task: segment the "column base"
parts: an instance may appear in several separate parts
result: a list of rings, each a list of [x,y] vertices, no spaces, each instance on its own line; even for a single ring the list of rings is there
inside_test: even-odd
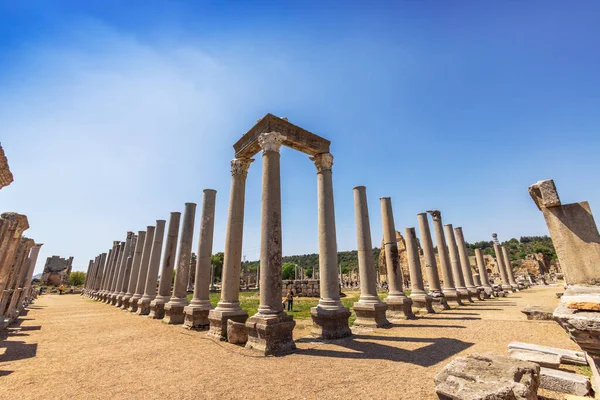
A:
[[[397,320],[412,319],[416,319],[416,317],[412,310],[412,299],[404,296],[392,297],[388,296],[384,301],[388,306],[386,313],[388,320],[392,321]]]
[[[435,313],[435,310],[433,309],[432,302],[432,297],[428,295],[424,294],[411,294],[410,298],[413,302],[412,307],[415,308],[420,308],[425,309],[427,313]]]
[[[445,296],[442,292],[438,291],[436,291],[431,293],[432,301],[433,308],[442,311],[451,309],[451,308],[448,303]]]
[[[138,308],[136,312],[136,314],[140,315],[145,316],[149,315],[151,311],[151,304],[153,300],[150,298],[142,298],[138,300]]]
[[[186,306],[186,304],[174,303],[170,302],[164,305],[164,317],[162,321],[167,324],[183,324],[184,320],[184,309]]]
[[[477,299],[481,301],[483,301],[487,298],[486,296],[485,289],[484,291],[483,287],[478,287],[477,290]]]
[[[139,298],[132,297],[130,301],[130,304],[129,311],[133,313],[136,313],[138,308],[138,304]]]
[[[230,318],[233,322],[245,323],[248,318],[248,311],[241,309],[234,309],[230,310],[224,309],[218,309],[218,307],[209,311],[208,319],[209,321],[209,331],[206,336],[208,336],[216,338],[220,340],[227,340],[227,322]]]
[[[482,287],[483,290],[485,294],[486,298],[490,298],[493,297],[493,288],[490,286],[486,286],[488,287]]]
[[[348,320],[351,314],[349,309],[340,305],[340,308],[326,309],[319,306],[311,308],[311,314],[313,325],[311,332],[312,335],[326,340],[331,340],[352,336]]]
[[[512,288],[513,292],[519,292],[519,288],[517,284],[515,283],[516,284],[511,283],[510,285]]]
[[[462,301],[462,296],[455,290],[457,289],[446,289],[443,292],[445,298],[447,303],[451,302],[457,306],[461,306],[464,305]]]
[[[108,304],[109,303],[111,305],[116,305],[117,301],[118,294],[114,294],[110,296]]]
[[[472,299],[474,298],[480,300],[479,292],[478,291],[477,287],[473,286],[474,287],[467,287],[468,292],[469,290],[469,294],[470,294]]]
[[[457,288],[457,290],[458,294],[462,296],[462,300],[465,300],[469,302],[470,303],[474,303],[474,300],[472,299],[470,291],[465,287],[466,288]]]
[[[501,287],[503,291],[508,292],[513,292],[513,290],[512,286],[509,285],[511,284],[502,284]]]
[[[131,296],[127,296],[127,295],[123,297],[122,302],[122,309],[124,310],[128,310],[130,306]]]
[[[256,351],[265,356],[289,354],[295,350],[296,346],[293,340],[293,330],[296,324],[292,316],[284,312],[272,316],[268,315],[256,314],[248,319],[245,324],[248,331],[248,340],[245,347]]]
[[[124,294],[120,294],[116,296],[116,302],[113,304],[118,308],[122,307],[123,302]]]
[[[184,327],[188,329],[205,330],[209,328],[210,324],[208,317],[209,313],[212,308],[210,305],[207,306],[189,305],[184,308]]]
[[[163,319],[165,315],[165,304],[169,301],[162,298],[156,297],[150,304],[150,311],[148,315],[150,318],[157,319]]]
[[[378,328],[390,326],[392,324],[387,320],[386,311],[388,307],[384,302],[363,302],[359,301],[353,304],[353,309],[357,315],[353,325],[356,326]]]

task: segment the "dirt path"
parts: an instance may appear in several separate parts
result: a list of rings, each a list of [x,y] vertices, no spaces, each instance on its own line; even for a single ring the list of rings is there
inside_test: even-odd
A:
[[[298,352],[289,356],[263,358],[236,346],[207,339],[203,332],[190,332],[179,326],[171,326],[74,295],[44,295],[31,306],[27,315],[20,319],[0,345],[0,399],[36,398],[67,399],[293,399],[435,399],[433,376],[455,356],[488,351],[507,355],[507,344],[514,340],[572,349],[578,349],[557,324],[551,321],[529,321],[518,311],[527,304],[555,305],[558,301],[554,294],[560,287],[531,288],[503,299],[490,300],[406,322],[393,328],[361,333],[351,338],[324,344],[303,338],[309,329],[296,329]]]

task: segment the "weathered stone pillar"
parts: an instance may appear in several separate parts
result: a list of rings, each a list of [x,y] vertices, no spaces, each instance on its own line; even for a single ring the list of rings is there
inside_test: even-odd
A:
[[[108,257],[107,253],[101,253],[100,263],[92,286],[92,290],[90,294],[90,298],[95,298],[100,288],[101,282],[106,270],[107,262],[107,257]],[[110,255],[110,249],[109,252]]]
[[[179,245],[176,274],[175,279],[172,296],[164,308],[165,316],[163,322],[170,324],[182,324],[184,321],[184,308],[190,303],[187,299],[187,291],[189,280],[189,273],[194,229],[194,225],[196,205],[195,203],[186,203],[184,213],[182,231]],[[161,287],[162,285],[162,277],[161,279]]]
[[[106,294],[108,293],[110,285],[114,271],[114,265],[118,257],[120,242],[118,241],[113,241],[113,245],[112,250],[109,257],[109,261],[107,265],[107,269],[104,275],[101,285],[101,289],[97,296],[97,300],[104,302],[106,298]]]
[[[216,191],[212,189],[204,189],[203,194],[202,210],[198,245],[193,298],[189,305],[184,310],[184,327],[191,329],[207,329],[209,326],[208,314],[212,308],[209,296],[209,281],[211,273],[211,261],[213,240]]]
[[[259,311],[245,322],[248,333],[247,349],[252,349],[264,355],[277,355],[291,352],[296,348],[292,334],[295,324],[292,317],[283,311],[282,302],[282,283],[281,279],[282,269],[281,199],[280,178],[280,149],[286,137],[276,132],[269,132],[260,134],[258,141],[263,151],[262,156],[263,167],[262,180],[262,204],[260,261],[262,268]]]
[[[132,266],[133,252],[136,245],[137,239],[136,235],[132,232],[128,239],[129,243],[126,242],[126,249],[123,260],[124,262],[120,277],[118,281],[118,286],[116,292],[116,302],[113,304],[117,307],[121,307],[123,298],[127,290],[127,286],[129,282],[129,278]]]
[[[116,297],[119,291],[118,288],[118,283],[123,270],[124,270],[127,257],[128,253],[128,243],[130,243],[130,233],[132,236],[133,232],[128,232],[126,242],[122,242],[120,246],[119,257],[115,266],[115,273],[114,273],[110,291],[107,296],[107,304],[116,304]]]
[[[456,286],[457,292],[464,296],[469,302],[474,302],[471,297],[471,293],[466,287],[464,278],[459,257],[458,248],[454,234],[452,225],[447,223],[444,227],[446,236],[452,270],[453,275]]]
[[[354,188],[354,200],[355,216],[357,236],[357,244],[359,271],[361,277],[360,282],[361,293],[359,301],[353,304],[353,308],[356,314],[356,319],[353,326],[380,327],[391,325],[386,317],[387,305],[379,299],[377,291],[376,272],[373,256],[373,250],[371,236],[366,189],[363,185]]]
[[[133,295],[130,300],[130,312],[135,313],[138,309],[138,302],[144,293],[150,261],[150,255],[154,240],[155,230],[155,226],[147,226],[146,234],[143,240],[142,256],[140,262],[140,266],[135,286],[135,290]],[[141,243],[143,239],[139,239]]]
[[[30,252],[29,261],[30,268],[29,269],[25,286],[25,295],[23,301],[28,305],[31,301],[31,284],[36,264],[39,254],[39,252],[43,244],[34,244]]]
[[[493,289],[490,284],[487,272],[485,261],[481,249],[475,249],[475,254],[479,272],[479,275],[481,279],[481,284],[487,297],[493,297]]]
[[[18,316],[17,309],[17,302],[20,299],[27,273],[29,269],[29,253],[35,242],[31,239],[22,237],[13,268],[13,273],[10,279],[8,289],[9,287],[10,293],[1,300],[0,310],[4,311],[4,316],[9,320],[4,323],[14,320]]]
[[[407,255],[411,285],[411,292],[410,297],[415,307],[425,308],[428,313],[435,313],[435,312],[432,306],[432,297],[428,295],[424,288],[421,266],[419,253],[418,250],[416,233],[414,227],[405,228],[405,238],[407,249]]]
[[[508,280],[507,273],[503,261],[503,259],[500,247],[496,242],[493,245],[496,257],[496,261],[501,278],[502,283],[501,287],[503,291],[514,291]]]
[[[152,246],[150,252],[147,275],[144,286],[144,293],[138,301],[138,308],[136,313],[139,315],[149,315],[151,312],[151,306],[156,296],[158,274],[160,262],[160,258],[162,251],[162,246],[166,221],[164,220],[157,220],[153,238]],[[179,226],[180,212],[171,213],[167,241],[167,245],[165,249],[165,260],[168,256],[169,261],[173,262],[175,255],[175,249]]]
[[[442,271],[443,283],[443,287],[442,291],[447,301],[453,301],[458,305],[462,305],[463,295],[457,291],[452,273],[448,250],[446,242],[440,210],[429,210],[428,212],[432,217],[435,232],[439,258],[440,258],[440,266]]]
[[[248,168],[254,159],[235,159],[231,161],[232,178],[224,252],[224,259],[222,275],[221,298],[216,308],[209,312],[210,329],[208,334],[212,336],[223,340],[227,338],[227,321],[230,319],[236,322],[244,323],[248,317],[248,312],[240,307],[239,298],[240,272],[241,266],[244,212],[245,186]]]
[[[450,309],[441,288],[437,265],[431,234],[428,221],[427,213],[421,213],[417,214],[421,239],[421,246],[424,252],[426,272],[432,299],[433,302],[441,309]]]
[[[319,257],[320,287],[320,300],[316,307],[311,308],[311,315],[313,322],[312,334],[325,339],[333,339],[351,336],[348,320],[351,314],[349,309],[343,306],[340,299],[340,288],[337,276],[337,247],[333,191],[332,174],[333,156],[329,153],[322,153],[311,157],[317,169]]]
[[[0,217],[4,232],[0,246],[0,301],[10,294],[6,291],[12,271],[14,258],[17,251],[20,245],[22,235],[25,230],[29,228],[27,216],[15,213],[3,213]]]
[[[414,320],[415,316],[412,310],[412,299],[406,296],[403,290],[403,280],[401,266],[400,267],[398,248],[396,238],[394,220],[391,201],[390,197],[384,197],[380,199],[381,205],[382,222],[384,241],[384,247],[387,271],[389,294],[384,301],[388,304],[387,316],[391,321],[405,318]]]
[[[470,261],[468,254],[468,250],[466,246],[466,243],[462,229],[462,227],[454,228],[456,243],[458,248],[459,258],[463,275],[465,281],[465,285],[471,295],[479,298],[479,293],[475,284],[472,277],[473,273],[471,268]]]
[[[127,284],[127,291],[122,300],[122,306],[124,310],[128,310],[130,306],[130,301],[133,296],[135,292],[138,278],[142,255],[143,247],[145,242],[146,232],[144,231],[138,231],[136,243],[133,255],[132,265],[130,273],[129,280]]]
[[[161,276],[158,295],[156,295],[156,282],[157,276],[154,274],[154,288],[149,288],[151,278],[150,271],[147,280],[146,289],[146,294],[151,290],[153,299],[150,304],[149,318],[160,319],[164,318],[164,306],[170,300],[171,294],[172,279],[175,262],[177,243],[181,213],[176,213],[171,213],[165,248],[160,276]],[[138,303],[139,305],[143,299],[145,304],[145,294]],[[154,248],[151,257],[151,264],[154,252]],[[159,252],[158,257],[161,257]]]
[[[503,254],[503,260],[506,270],[509,283],[515,292],[518,291],[518,285],[514,277],[514,273],[511,264],[506,247],[507,246],[501,246],[502,256]]]

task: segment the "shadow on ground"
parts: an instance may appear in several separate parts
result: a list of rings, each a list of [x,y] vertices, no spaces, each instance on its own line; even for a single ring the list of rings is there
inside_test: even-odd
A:
[[[25,332],[29,331],[40,330],[42,326],[21,326],[24,321],[33,319],[29,318],[24,318],[20,317],[15,321],[5,330],[0,333],[0,368],[2,368],[2,363],[20,360],[35,357],[37,353],[37,344],[26,343],[22,341],[13,339],[17,337],[30,336]],[[0,369],[0,377],[11,374],[13,371]]]

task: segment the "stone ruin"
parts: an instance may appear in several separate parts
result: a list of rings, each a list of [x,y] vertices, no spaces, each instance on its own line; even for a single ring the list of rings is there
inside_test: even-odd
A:
[[[0,144],[0,189],[12,183],[14,179],[8,165],[8,162],[3,149]]]
[[[71,272],[72,267],[73,257],[66,259],[55,255],[47,258],[42,275],[42,281],[44,285],[51,286],[59,286],[62,284],[68,284],[68,280]]]
[[[516,273],[521,274],[538,275],[542,275],[546,274],[550,272],[550,268],[551,262],[550,257],[541,253],[535,253],[533,254],[528,254],[524,260],[520,260],[516,262],[519,266],[515,270]]]
[[[282,280],[282,297],[286,297],[289,289],[294,289],[294,297],[319,297],[320,293],[320,288],[319,279],[308,279],[304,280]]]

